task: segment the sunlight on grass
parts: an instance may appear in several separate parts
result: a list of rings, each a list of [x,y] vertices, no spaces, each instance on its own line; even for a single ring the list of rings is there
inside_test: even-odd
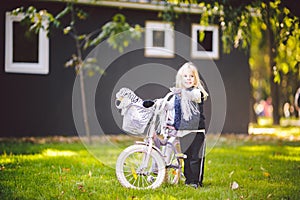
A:
[[[76,152],[63,150],[50,149],[46,149],[42,151],[42,153],[33,154],[25,155],[15,155],[11,153],[10,154],[4,153],[1,155],[0,156],[0,164],[7,164],[14,163],[18,162],[22,160],[27,161],[32,161],[49,157],[66,157],[79,155]]]
[[[72,151],[68,151],[64,150],[66,151],[51,149],[47,149],[43,151],[42,154],[42,155],[47,156],[71,156],[78,155],[78,154]]]
[[[295,161],[299,162],[300,161],[300,157],[298,155],[298,157],[286,155],[275,155],[275,156],[271,158],[273,159],[279,160],[290,161]]]
[[[13,163],[15,159],[12,157],[7,157],[7,155],[2,155],[0,159],[1,166],[2,165],[4,165],[9,163]]]
[[[272,150],[272,147],[268,146],[264,146],[263,145],[259,146],[248,146],[240,147],[241,150],[253,152],[264,152]]]
[[[300,137],[300,126],[285,126],[273,125],[269,125],[263,126],[265,125],[254,124],[250,123],[248,129],[248,133],[254,135],[260,135],[265,134],[281,138],[289,138],[290,140],[294,140],[292,139],[296,138]]]
[[[288,161],[300,161],[300,147],[282,146],[281,148],[277,148],[275,149],[274,147],[263,145],[259,146],[245,146],[238,148],[242,150],[242,151],[246,151],[254,153],[259,153],[266,154],[268,151],[271,155],[268,157],[271,159],[283,160]]]
[[[288,146],[283,148],[286,150],[287,154],[277,153],[272,158],[274,159],[288,161],[295,161],[300,162],[300,147],[292,147]],[[300,168],[300,165],[299,166]]]
[[[258,116],[257,121],[260,126],[271,126],[273,123],[273,118],[269,117],[259,117]]]
[[[7,155],[8,154],[3,154],[2,156],[1,154],[0,160],[0,164],[6,164],[17,163],[22,160],[27,161],[32,161],[43,158],[43,155],[39,154],[31,155],[15,155],[11,154]]]

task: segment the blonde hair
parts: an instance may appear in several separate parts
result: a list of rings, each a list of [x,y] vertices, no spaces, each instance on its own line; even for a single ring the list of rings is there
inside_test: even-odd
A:
[[[187,62],[183,64],[178,71],[176,77],[176,88],[183,88],[183,74],[184,70],[189,69],[191,70],[194,77],[195,78],[193,86],[198,89],[200,89],[200,90],[203,94],[205,101],[208,95],[208,94],[204,88],[204,84],[203,83],[200,79],[198,71],[195,65],[191,62]]]

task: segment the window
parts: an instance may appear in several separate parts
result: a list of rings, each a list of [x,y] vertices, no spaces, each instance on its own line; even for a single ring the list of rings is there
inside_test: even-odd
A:
[[[219,34],[218,27],[216,26],[204,26],[196,24],[192,24],[192,40],[191,49],[192,47],[191,56],[193,58],[201,58],[206,59],[204,58],[210,59],[208,58],[217,59],[219,58]],[[200,40],[200,34],[201,34],[204,33],[204,38],[201,42]]]
[[[43,74],[48,74],[49,70],[49,40],[46,31],[42,30],[37,34],[28,31],[28,26],[20,22],[24,16],[21,14],[15,16],[7,12],[6,14],[5,37],[5,72],[18,73]]]
[[[146,21],[145,30],[145,56],[148,57],[161,57],[170,58],[174,57],[174,31],[172,23],[162,22]]]

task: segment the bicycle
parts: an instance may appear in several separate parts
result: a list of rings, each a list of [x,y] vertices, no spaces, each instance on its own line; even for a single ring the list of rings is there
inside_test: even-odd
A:
[[[141,113],[146,114],[150,121],[145,120],[146,117],[139,117],[143,119],[142,125],[134,128],[122,127],[130,132],[140,131],[140,129],[146,129],[146,135],[143,141],[136,141],[135,144],[128,147],[122,151],[117,160],[116,165],[116,176],[121,185],[127,188],[140,189],[154,189],[159,187],[165,180],[172,184],[177,184],[180,180],[182,176],[182,159],[186,159],[186,155],[182,154],[178,149],[179,143],[177,135],[169,134],[173,131],[171,127],[163,123],[166,116],[166,105],[169,99],[175,92],[170,92],[162,99],[156,100],[154,104],[149,110],[143,111],[144,107],[137,103],[141,99],[132,98],[133,94],[129,95],[134,101],[125,106],[130,109],[130,106],[135,106],[140,107]],[[157,136],[158,131],[163,137],[162,139]],[[182,130],[181,135],[186,134]],[[149,113],[153,114],[149,117]],[[125,112],[124,117],[126,116],[126,110]]]

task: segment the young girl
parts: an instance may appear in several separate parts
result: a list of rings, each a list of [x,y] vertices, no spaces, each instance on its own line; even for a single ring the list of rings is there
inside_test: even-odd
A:
[[[181,150],[187,157],[184,161],[184,173],[186,180],[184,184],[197,188],[202,186],[204,168],[205,134],[205,118],[203,112],[203,101],[207,99],[208,94],[205,90],[201,81],[200,80],[197,68],[190,61],[181,66],[176,75],[176,88],[170,88],[175,94],[170,100],[170,104],[167,106],[170,111],[167,115],[167,123],[172,130],[168,133],[172,136],[178,136],[180,130],[188,130],[189,133],[182,137],[180,137],[180,142]],[[146,100],[143,104],[145,107],[149,107],[154,104],[152,100]],[[158,148],[160,145],[158,139],[155,144]],[[203,132],[199,132],[200,129],[204,130]],[[155,169],[155,165],[154,163],[153,169]]]
[[[174,120],[173,125],[176,130],[191,130],[191,132],[180,139],[181,151],[188,156],[184,161],[184,174],[186,179],[185,184],[195,188],[202,187],[204,164],[205,132],[197,132],[195,131],[201,129],[205,130],[205,118],[203,112],[203,101],[207,99],[208,94],[205,90],[201,81],[199,77],[198,71],[194,64],[189,62],[182,65],[178,71],[176,77],[176,87],[177,93],[174,99]]]

